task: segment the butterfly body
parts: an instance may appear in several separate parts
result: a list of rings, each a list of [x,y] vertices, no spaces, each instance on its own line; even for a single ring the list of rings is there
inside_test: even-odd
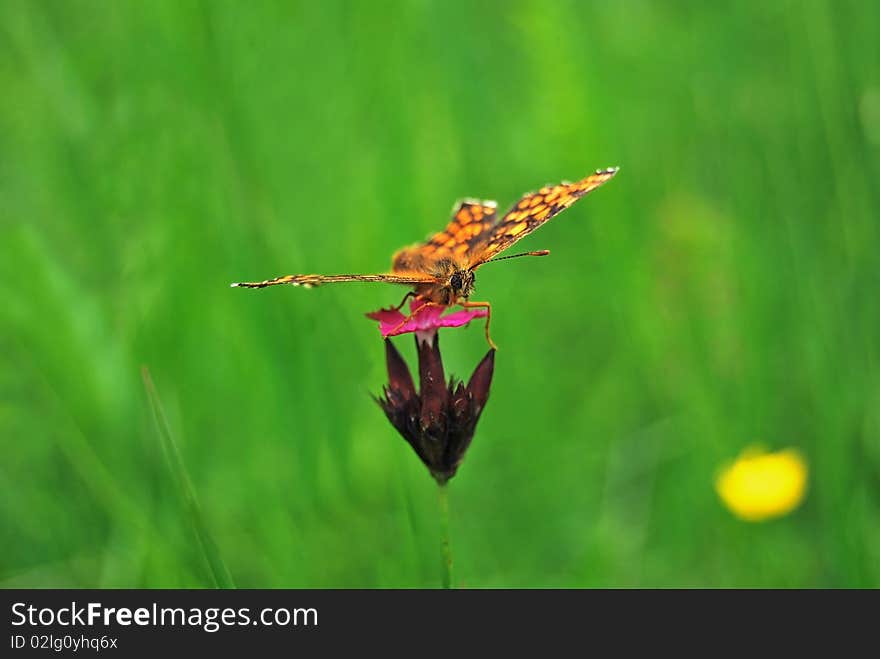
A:
[[[468,266],[466,261],[459,260],[443,257],[430,262],[420,264],[418,271],[429,273],[434,280],[429,282],[416,284],[414,288],[415,294],[421,298],[433,303],[451,307],[456,304],[462,299],[467,299],[473,292],[475,280],[475,273]]]
[[[234,287],[260,288],[281,284],[310,287],[327,283],[355,281],[405,284],[413,287],[412,294],[430,303],[442,306],[460,305],[489,307],[488,303],[467,301],[474,289],[476,269],[489,261],[513,257],[497,257],[500,253],[531,233],[579,199],[611,179],[617,172],[617,167],[598,171],[577,182],[546,186],[536,192],[526,194],[500,219],[496,216],[497,205],[490,201],[465,200],[457,204],[453,211],[453,217],[445,229],[424,242],[400,250],[393,255],[391,273],[370,275],[289,275],[259,282],[234,283]],[[521,255],[545,255],[550,253],[545,250]]]

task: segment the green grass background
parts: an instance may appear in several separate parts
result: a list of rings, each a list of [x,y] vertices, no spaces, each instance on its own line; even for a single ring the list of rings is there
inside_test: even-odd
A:
[[[440,543],[435,484],[369,397],[385,380],[382,342],[364,312],[398,301],[402,290],[378,286],[232,291],[229,282],[296,272],[372,272],[387,268],[392,251],[442,227],[454,200],[464,196],[497,199],[503,208],[530,189],[620,164],[617,178],[520,244],[553,250],[550,259],[502,263],[480,271],[477,298],[492,300],[498,357],[491,398],[466,461],[451,485],[451,528],[457,582],[463,586],[880,586],[880,228],[880,6],[870,2],[525,2],[7,2],[0,4],[0,581],[4,586],[197,587],[215,583],[198,538],[206,529],[238,587],[430,587],[440,584]],[[751,443],[802,449],[811,465],[810,490],[802,507],[788,517],[761,524],[740,523],[722,506],[712,488],[716,468]],[[202,512],[199,532],[164,453],[139,372],[148,365]],[[443,332],[446,368],[466,377],[485,351],[481,328]],[[412,359],[410,337],[397,341]]]

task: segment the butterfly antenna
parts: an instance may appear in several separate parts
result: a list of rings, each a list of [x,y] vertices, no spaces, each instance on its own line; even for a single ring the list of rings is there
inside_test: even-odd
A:
[[[538,251],[533,251],[521,253],[505,256],[493,258],[486,262],[487,263],[504,260],[528,256],[546,256],[550,254],[550,250],[536,250]]]

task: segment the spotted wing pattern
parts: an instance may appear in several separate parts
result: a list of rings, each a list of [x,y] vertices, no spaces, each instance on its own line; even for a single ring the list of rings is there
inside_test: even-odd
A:
[[[398,251],[393,258],[393,271],[423,271],[427,264],[441,258],[462,255],[470,250],[475,238],[483,234],[495,223],[497,206],[495,202],[491,201],[464,200],[454,206],[452,219],[444,230],[434,235],[425,242]]]
[[[435,283],[435,278],[425,273],[413,272],[397,272],[390,274],[361,275],[357,274],[345,275],[316,275],[312,274],[283,276],[259,282],[242,282],[230,284],[233,287],[262,288],[269,286],[285,284],[307,288],[316,287],[323,284],[341,282],[378,282],[400,284],[414,284]]]
[[[470,239],[469,259],[472,268],[486,262],[534,231],[550,219],[573,204],[579,199],[611,179],[618,172],[617,167],[597,171],[580,181],[543,187],[538,192],[527,194],[496,223],[485,229],[483,233]]]

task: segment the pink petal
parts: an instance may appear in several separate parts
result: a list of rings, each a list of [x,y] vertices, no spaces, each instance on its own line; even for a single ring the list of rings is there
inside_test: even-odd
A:
[[[456,327],[468,324],[472,319],[486,317],[489,313],[483,309],[457,311],[443,316],[446,307],[427,303],[424,299],[415,299],[410,303],[411,315],[408,320],[400,311],[392,309],[383,309],[366,314],[370,318],[379,321],[383,338],[414,332],[425,332],[435,330],[440,327]]]
[[[465,325],[475,318],[482,318],[487,316],[488,312],[484,309],[479,309],[471,310],[466,309],[448,314],[440,318],[438,326],[445,327],[456,327]]]
[[[380,309],[380,310],[368,313],[365,315],[369,318],[380,321],[380,323],[400,323],[405,317],[400,311],[392,309]]]

